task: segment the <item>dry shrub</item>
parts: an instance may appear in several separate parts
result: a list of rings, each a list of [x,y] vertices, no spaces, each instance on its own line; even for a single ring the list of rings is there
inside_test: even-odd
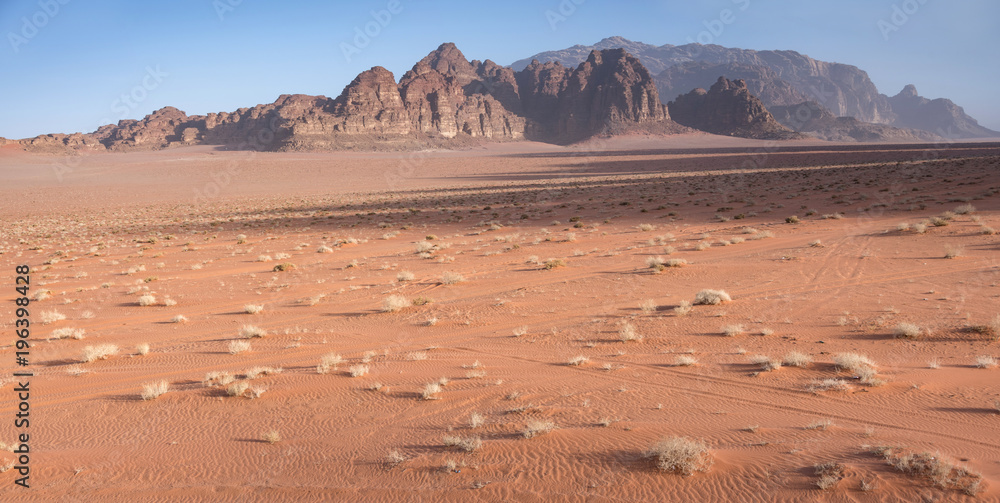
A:
[[[337,370],[339,364],[343,362],[343,358],[338,353],[329,353],[321,357],[321,361],[317,368],[317,373],[324,374],[328,373],[331,370]]]
[[[556,429],[555,423],[550,420],[536,419],[531,419],[526,422],[526,426],[522,431],[523,438],[531,438],[548,433]]]
[[[239,331],[239,336],[247,339],[256,338],[264,338],[267,334],[266,330],[260,328],[253,325],[244,325]]]
[[[481,438],[479,436],[461,437],[454,435],[445,435],[443,438],[443,444],[448,447],[456,447],[466,452],[473,452],[481,448],[483,443]]]
[[[395,312],[410,306],[413,305],[411,301],[405,297],[397,294],[398,295],[391,295],[383,300],[382,309],[383,312]]]
[[[106,359],[118,353],[119,350],[117,346],[113,344],[102,344],[94,346],[86,346],[82,352],[82,361],[85,363]]]
[[[815,472],[818,477],[817,486],[821,489],[826,490],[834,488],[845,476],[845,466],[839,463],[829,462],[815,465]]]
[[[353,365],[348,368],[348,374],[352,377],[360,377],[366,375],[370,370],[369,366],[360,364],[358,365]]]
[[[619,336],[620,340],[624,342],[635,341],[640,342],[643,340],[643,336],[637,332],[634,326],[627,322],[625,322],[619,331]]]
[[[698,363],[697,359],[691,356],[685,355],[681,355],[676,358],[674,365],[677,366],[693,366]]]
[[[692,304],[688,301],[680,301],[679,305],[672,310],[679,316],[684,316],[690,313],[692,309]]]
[[[583,355],[579,355],[570,359],[568,362],[568,365],[573,366],[581,366],[589,362],[589,358]]]
[[[921,332],[921,328],[916,324],[905,322],[897,324],[897,325],[893,332],[894,336],[901,338],[906,338],[913,339],[918,337]]]
[[[466,281],[465,280],[464,276],[456,272],[445,272],[442,276],[442,283],[446,285],[451,285]]]
[[[704,442],[684,437],[673,436],[661,439],[645,452],[645,457],[653,459],[658,469],[665,471],[674,472],[689,476],[697,472],[707,472],[714,462],[711,452]]]
[[[560,259],[550,258],[545,261],[543,266],[545,270],[550,270],[556,268],[563,267],[567,265],[565,259]]]
[[[800,367],[805,367],[812,363],[812,358],[805,354],[793,351],[785,355],[783,359],[783,364],[787,366]]]
[[[230,354],[237,354],[251,350],[251,345],[249,341],[238,341],[234,340],[228,345],[228,349]]]
[[[143,391],[140,397],[144,400],[152,400],[168,392],[169,390],[169,384],[166,380],[162,380],[156,383],[143,384]]]
[[[969,469],[938,453],[922,452],[918,453],[909,451],[901,447],[876,446],[870,449],[871,453],[881,457],[891,466],[903,473],[913,477],[925,479],[938,488],[957,490],[974,497],[985,489],[982,475]]]
[[[435,400],[441,397],[435,396],[443,390],[443,389],[440,383],[436,382],[432,382],[425,385],[424,389],[422,391],[421,395],[424,400]]]
[[[730,337],[734,337],[738,335],[743,334],[745,331],[744,326],[737,324],[733,325],[727,325],[722,328],[722,332],[725,336]]]
[[[730,301],[732,300],[729,294],[722,290],[703,289],[696,294],[694,305],[715,305]]]

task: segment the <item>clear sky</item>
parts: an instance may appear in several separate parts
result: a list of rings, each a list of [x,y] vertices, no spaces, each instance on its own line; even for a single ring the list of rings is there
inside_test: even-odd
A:
[[[0,8],[0,137],[23,138],[45,133],[89,131],[122,118],[139,118],[163,106],[173,105],[189,114],[228,111],[274,101],[280,94],[302,93],[335,96],[360,72],[380,64],[399,76],[442,42],[455,42],[469,59],[490,59],[504,65],[542,51],[593,43],[614,34],[655,45],[688,43],[727,7],[736,17],[712,42],[729,47],[796,50],[817,59],[852,64],[866,70],[881,92],[892,95],[911,82],[924,97],[949,97],[986,126],[1000,131],[1000,56],[1000,2],[993,0],[734,0],[679,1],[515,0],[484,2],[398,0],[397,13],[372,17],[393,3],[387,0],[359,1],[170,0],[166,1],[2,0]],[[355,45],[356,32],[377,18],[383,18],[376,35]],[[885,38],[880,20],[895,28]],[[344,43],[358,48],[345,58]],[[565,19],[552,20],[561,9]]]

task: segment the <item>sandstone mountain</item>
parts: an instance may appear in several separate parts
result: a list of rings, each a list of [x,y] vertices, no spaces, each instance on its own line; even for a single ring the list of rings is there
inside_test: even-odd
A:
[[[768,108],[777,121],[789,129],[807,134],[822,140],[845,142],[906,142],[921,141],[926,142],[941,141],[941,137],[930,132],[918,129],[897,128],[890,125],[862,122],[852,117],[837,117],[814,101],[807,101],[794,105],[776,105]]]
[[[865,72],[854,66],[816,60],[794,51],[758,51],[697,44],[655,46],[611,36],[591,46],[578,45],[565,49],[540,53],[512,64],[514,70],[522,68],[531,60],[558,61],[565,65],[576,65],[589,50],[624,47],[639,59],[654,74],[661,96],[667,101],[694,88],[708,88],[720,74],[745,80],[751,93],[759,97],[766,107],[793,105],[807,101],[816,102],[836,116],[853,117],[859,121],[896,126],[900,128],[916,128],[957,138],[1000,136],[1000,134],[983,127],[948,100],[926,100],[907,90],[892,98],[880,93]]]
[[[468,61],[455,45],[447,42],[414,65],[397,83],[392,73],[378,66],[359,74],[335,100],[324,96],[282,95],[275,102],[229,112],[190,116],[172,107],[160,109],[140,120],[124,120],[88,134],[46,135],[20,141],[30,150],[85,148],[112,150],[153,149],[189,144],[223,145],[228,148],[262,150],[409,149],[443,145],[458,146],[484,140],[495,141],[525,139],[565,144],[596,135],[638,130],[675,133],[686,129],[670,121],[651,76],[637,59],[621,49],[594,51],[573,69],[556,63],[532,63],[519,72],[490,61]]]
[[[888,99],[896,116],[894,125],[931,131],[948,138],[967,138],[1000,136],[1000,132],[994,131],[979,125],[978,121],[967,115],[962,107],[957,105],[950,100],[942,98],[932,100],[919,96],[915,86],[911,84],[906,86],[899,94]]]
[[[680,96],[668,104],[670,115],[677,122],[683,125],[717,134],[759,139],[786,139],[797,138],[801,136],[778,123],[759,100],[750,93],[745,82],[739,79],[732,81],[720,76],[708,91],[699,88]]]

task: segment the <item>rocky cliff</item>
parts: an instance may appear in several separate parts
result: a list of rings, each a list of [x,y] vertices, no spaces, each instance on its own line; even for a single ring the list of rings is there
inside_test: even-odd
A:
[[[665,101],[696,88],[708,88],[719,74],[745,80],[751,93],[759,97],[766,107],[794,105],[808,101],[816,102],[837,117],[853,117],[859,121],[923,130],[955,138],[994,137],[1000,134],[981,126],[950,100],[928,100],[907,89],[893,98],[880,93],[865,71],[854,66],[816,60],[794,51],[760,51],[696,44],[655,46],[612,36],[590,46],[578,45],[561,50],[543,52],[511,64],[513,69],[522,69],[532,60],[544,62],[557,61],[564,65],[578,65],[591,50],[623,47],[640,60],[655,77],[660,93]]]
[[[397,81],[391,72],[378,66],[359,74],[334,100],[324,96],[282,95],[275,102],[229,112],[190,116],[172,107],[160,109],[140,120],[124,120],[88,134],[48,135],[20,141],[28,149],[90,148],[112,150],[157,149],[176,145],[211,144],[240,150],[404,149],[443,145],[456,146],[484,140],[497,141],[525,139],[559,143],[573,142],[595,135],[646,127],[662,133],[685,129],[671,122],[650,74],[637,59],[621,49],[594,51],[574,69],[551,63],[534,63],[518,72],[490,61],[468,61],[454,44],[445,43],[418,62]]]
[[[979,125],[977,121],[965,113],[963,108],[957,105],[950,100],[942,98],[932,100],[919,96],[915,86],[911,84],[904,87],[902,91],[888,100],[897,116],[893,125],[930,131],[947,138],[971,138],[1000,136],[1000,132],[994,131]]]
[[[708,91],[699,88],[680,96],[668,104],[670,115],[677,123],[716,134],[761,139],[789,139],[801,136],[778,123],[759,100],[750,93],[745,82],[739,79],[732,81],[720,76]]]
[[[916,129],[899,128],[887,125],[863,122],[851,117],[837,117],[814,101],[808,101],[789,106],[781,105],[770,106],[769,110],[778,122],[792,130],[804,133],[823,140],[845,142],[927,142],[940,141],[941,137],[927,131]]]

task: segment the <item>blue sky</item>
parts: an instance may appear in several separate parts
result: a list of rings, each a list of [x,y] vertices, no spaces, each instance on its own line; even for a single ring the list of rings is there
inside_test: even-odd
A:
[[[390,0],[341,2],[237,0],[180,0],[159,2],[58,0],[2,1],[0,8],[0,137],[19,138],[54,132],[88,132],[121,118],[139,118],[162,106],[173,105],[190,114],[225,111],[271,102],[282,93],[337,95],[359,72],[380,64],[399,76],[442,42],[455,42],[469,59],[491,59],[504,65],[541,51],[592,43],[613,35],[657,45],[687,43],[729,7],[737,18],[712,42],[729,47],[796,50],[817,59],[853,64],[867,71],[881,92],[892,95],[911,82],[924,97],[949,97],[986,126],[1000,131],[1000,100],[996,99],[1000,72],[996,50],[1000,45],[1000,2],[989,0],[741,0],[600,2],[596,0],[509,0],[502,2],[413,1],[401,0],[385,26],[348,60],[341,44],[353,44],[357,30],[374,21],[372,11],[387,10]],[[893,23],[893,6],[911,11],[885,40],[878,21]],[[553,27],[546,11],[559,12],[569,13]]]

